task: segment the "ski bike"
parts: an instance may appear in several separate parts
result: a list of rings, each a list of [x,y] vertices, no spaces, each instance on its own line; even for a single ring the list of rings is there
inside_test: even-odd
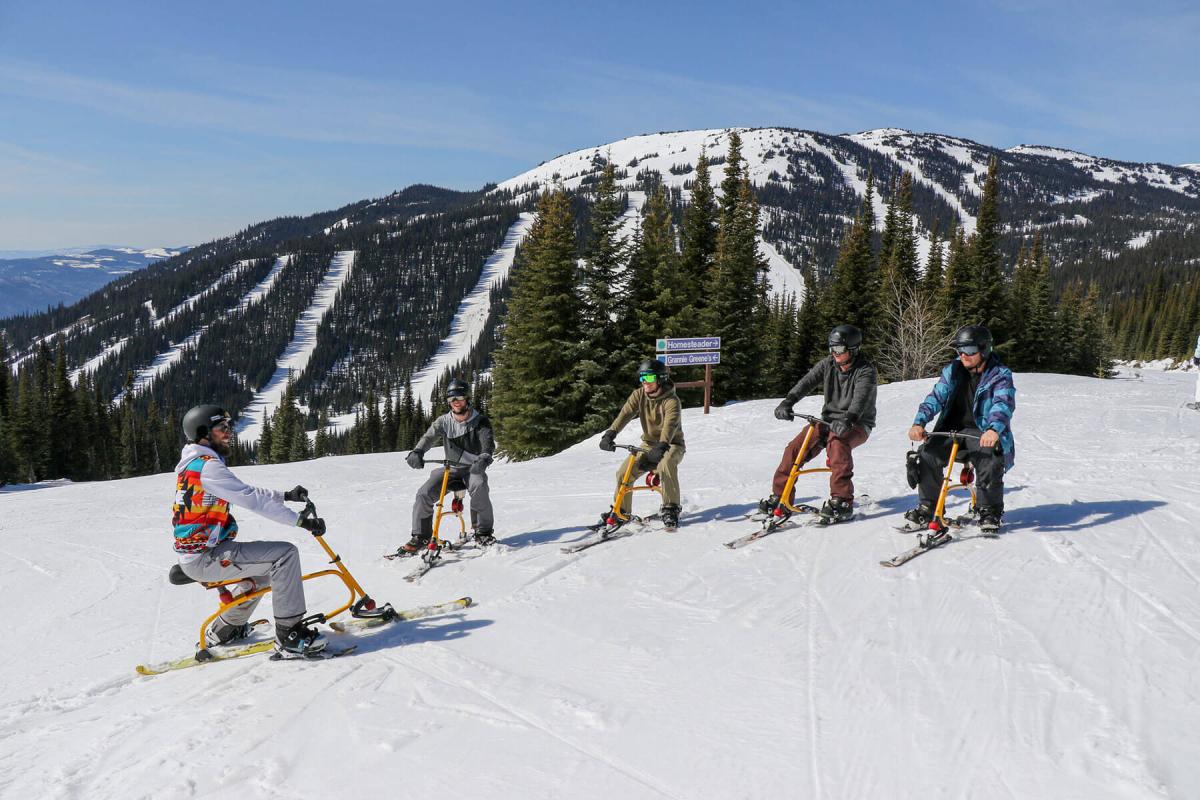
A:
[[[447,460],[425,461],[426,464],[436,464],[443,467],[443,474],[429,541],[420,554],[420,563],[410,574],[405,576],[405,581],[414,582],[442,561],[444,551],[457,552],[470,542],[464,517],[464,499],[468,488],[464,476],[452,474],[452,467],[464,467],[469,466],[460,462]],[[449,514],[455,517],[460,529],[458,540],[452,541],[442,538],[440,528],[443,518],[447,514],[445,503],[448,492],[451,497]],[[406,551],[401,547],[395,552],[384,556],[389,560],[417,555]]]
[[[325,539],[326,533],[313,531],[313,536],[329,558],[333,567],[302,575],[301,581],[306,581],[327,576],[338,577],[349,593],[347,600],[333,610],[308,616],[300,621],[305,625],[328,623],[335,631],[344,632],[358,628],[370,628],[396,621],[409,620],[445,613],[471,605],[473,599],[466,597],[439,605],[398,611],[389,603],[379,604],[370,597]],[[202,664],[265,652],[274,648],[274,638],[248,644],[210,647],[205,645],[205,634],[210,624],[224,612],[270,593],[273,587],[255,588],[252,579],[242,578],[213,582],[199,582],[187,576],[176,563],[170,570],[167,578],[173,586],[199,583],[207,590],[216,590],[220,606],[200,624],[197,650],[194,655],[155,665],[139,665],[136,669],[139,674],[152,675]],[[316,505],[304,494],[305,507],[301,514],[301,520],[317,517]],[[324,658],[346,655],[356,649],[356,644],[343,649],[329,652]],[[329,622],[349,610],[351,621]],[[257,620],[249,624],[254,627],[266,624],[266,620]],[[252,591],[239,593],[248,582]]]
[[[774,509],[762,515],[752,514],[746,518],[761,521],[761,529],[724,544],[727,548],[736,549],[794,524],[791,519],[794,514],[804,514],[811,515],[817,519],[809,520],[814,524],[819,524],[820,509],[810,505],[794,503],[794,491],[798,478],[802,475],[833,472],[830,466],[803,468],[806,457],[812,447],[819,439],[818,430],[822,427],[828,429],[828,424],[818,417],[805,414],[794,414],[795,417],[802,419],[809,423],[802,443],[798,450],[779,500]]]
[[[562,548],[563,553],[574,553],[605,542],[630,535],[634,532],[624,527],[630,523],[644,524],[658,517],[658,512],[643,517],[632,514],[632,498],[630,498],[630,514],[622,511],[626,497],[634,493],[647,491],[661,493],[661,479],[654,470],[647,470],[643,485],[636,485],[634,474],[638,458],[650,449],[638,445],[614,444],[614,448],[626,450],[629,454],[626,458],[622,477],[618,484],[610,510],[604,514],[601,521],[593,525],[587,526],[589,531],[599,535]]]
[[[880,562],[883,566],[896,567],[930,550],[946,544],[954,539],[950,532],[950,528],[961,528],[970,523],[977,513],[977,497],[975,487],[973,466],[965,460],[957,483],[953,481],[953,471],[959,458],[959,452],[967,439],[979,440],[979,436],[954,431],[926,433],[926,438],[943,437],[950,439],[951,448],[937,501],[929,523],[922,527],[909,522],[896,529],[907,533],[918,532],[918,542],[916,546],[892,558]],[[967,491],[970,496],[970,505],[967,514],[957,517],[946,517],[946,503],[951,491]],[[919,450],[910,450],[906,458],[909,483],[915,488],[919,480]],[[989,538],[994,538],[996,534],[984,533]]]

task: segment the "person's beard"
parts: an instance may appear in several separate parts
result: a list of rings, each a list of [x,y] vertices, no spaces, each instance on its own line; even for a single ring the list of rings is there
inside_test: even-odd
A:
[[[226,443],[218,441],[214,439],[210,439],[210,447],[217,453],[224,458],[229,456],[232,452],[232,448]]]

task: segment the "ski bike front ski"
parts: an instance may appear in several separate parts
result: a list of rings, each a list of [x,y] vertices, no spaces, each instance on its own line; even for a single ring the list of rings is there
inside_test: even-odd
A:
[[[468,596],[440,604],[423,606],[401,611],[396,611],[391,617],[353,618],[342,621],[336,621],[329,623],[332,629],[339,632],[348,632],[369,629],[397,622],[408,621],[447,614],[467,608],[473,605],[473,599]]]
[[[796,506],[800,514],[810,515],[797,520],[795,513],[781,519],[768,516],[762,519],[762,526],[757,530],[729,542],[725,542],[724,546],[730,549],[738,549],[746,546],[753,542],[771,535],[779,531],[808,526],[814,524],[820,509],[806,505]]]

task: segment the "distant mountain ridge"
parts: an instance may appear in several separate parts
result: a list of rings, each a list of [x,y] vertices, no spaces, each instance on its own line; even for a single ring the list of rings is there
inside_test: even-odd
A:
[[[0,258],[0,318],[25,313],[38,312],[60,303],[71,304],[115,279],[141,269],[157,261],[187,252],[188,247],[170,248],[155,248],[101,247],[90,249],[69,248],[59,252],[47,252]]]
[[[686,201],[702,147],[710,161],[712,182],[719,186],[731,128],[640,135],[558,156],[507,180],[472,193],[420,186],[307,217],[288,217],[252,225],[238,234],[199,246],[122,277],[69,307],[0,322],[15,360],[28,358],[36,347],[62,335],[71,370],[87,370],[110,396],[118,395],[127,375],[134,375],[140,395],[177,408],[213,399],[236,411],[246,408],[297,348],[292,339],[304,328],[306,358],[295,380],[302,404],[352,413],[368,392],[397,387],[432,363],[443,342],[463,327],[455,312],[482,278],[484,265],[506,248],[509,260],[539,191],[557,184],[576,196],[582,226],[592,188],[609,160],[629,201],[623,231],[632,236],[646,192],[659,182],[671,188],[676,210]],[[829,271],[847,227],[872,179],[879,225],[894,181],[905,170],[913,175],[914,222],[923,258],[937,229],[943,241],[951,224],[973,231],[988,161],[998,159],[1005,250],[1010,260],[1037,233],[1043,234],[1057,283],[1096,280],[1106,293],[1135,291],[1152,280],[1170,280],[1200,266],[1200,169],[1121,162],[1054,147],[1024,144],[1005,151],[955,136],[890,128],[836,135],[791,128],[737,129],[761,209],[761,250],[769,260],[775,291],[795,291],[801,270]],[[486,323],[472,322],[474,341],[460,342],[455,354],[485,365],[495,338],[495,313]],[[503,299],[503,286],[485,288],[494,310]],[[337,284],[335,296],[316,300],[319,287]],[[345,274],[331,284],[337,262]]]

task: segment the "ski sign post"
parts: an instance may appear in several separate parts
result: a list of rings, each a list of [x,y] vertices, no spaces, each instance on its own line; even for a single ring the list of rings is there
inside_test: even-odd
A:
[[[720,363],[721,337],[695,337],[693,338],[661,338],[656,340],[657,359],[668,366],[705,366],[705,376],[703,380],[677,383],[676,388],[704,388],[704,413],[708,415],[711,402],[712,376],[712,365]]]

